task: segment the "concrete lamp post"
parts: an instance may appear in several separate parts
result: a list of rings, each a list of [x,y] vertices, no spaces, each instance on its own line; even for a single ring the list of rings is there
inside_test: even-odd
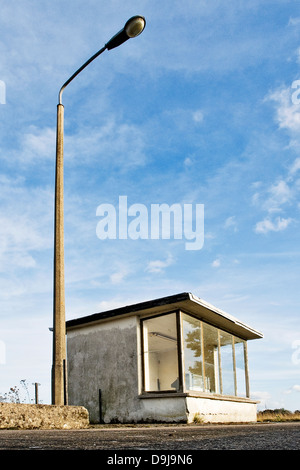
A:
[[[67,386],[66,353],[65,302],[64,258],[64,215],[63,192],[63,144],[64,122],[64,108],[62,104],[62,93],[65,88],[82,70],[107,49],[110,50],[120,45],[129,39],[138,36],[144,30],[146,23],[145,18],[141,16],[134,16],[127,21],[123,29],[111,38],[109,42],[78,69],[64,84],[61,88],[59,94],[59,102],[57,108],[56,160],[55,197],[54,243],[54,287],[53,310],[53,353],[52,376],[52,404],[57,405],[67,405]]]

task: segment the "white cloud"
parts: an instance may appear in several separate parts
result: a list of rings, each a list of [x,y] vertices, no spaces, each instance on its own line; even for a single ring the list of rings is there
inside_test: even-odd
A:
[[[93,129],[81,128],[76,134],[70,135],[67,129],[64,130],[64,152],[66,161],[76,163],[88,158],[101,158],[102,164],[109,163],[110,166],[114,165],[120,167],[127,168],[144,165],[146,160],[145,150],[145,136],[141,127],[137,125],[129,123],[117,121],[114,117],[110,117],[103,126],[99,126]],[[14,158],[22,162],[23,165],[35,163],[39,160],[55,161],[56,143],[56,130],[48,127],[42,128],[34,126],[29,126],[22,137],[19,150],[14,152]]]
[[[283,218],[277,217],[274,223],[269,218],[265,218],[264,220],[257,223],[255,228],[255,232],[257,233],[261,233],[265,234],[271,231],[276,232],[278,232],[286,229],[293,219],[289,218],[287,219]]]
[[[160,260],[150,261],[147,266],[146,269],[147,272],[155,273],[159,273],[163,272],[165,268],[169,267],[174,262],[173,257],[169,254],[166,260]]]
[[[112,117],[102,126],[92,129],[82,129],[75,135],[71,135],[65,134],[65,150],[66,158],[75,161],[80,156],[80,159],[94,158],[101,159],[101,163],[119,167],[127,168],[144,165],[146,161],[145,148],[145,136],[143,130],[138,126],[134,124],[117,122],[116,118]]]
[[[118,284],[123,281],[127,274],[127,270],[126,269],[122,269],[110,275],[110,279],[113,285],[114,284]]]
[[[259,407],[262,409],[266,407],[267,405],[267,404],[271,398],[271,396],[269,392],[265,391],[252,391],[251,394],[251,398],[256,400],[259,401]]]
[[[23,158],[30,159],[36,158],[40,159],[45,158],[51,158],[54,162],[55,153],[56,133],[55,129],[47,128],[41,129],[31,125],[29,132],[24,134],[22,145],[23,152],[21,154]]]
[[[212,263],[212,267],[216,268],[220,267],[221,263],[220,259],[215,259]]]
[[[35,225],[29,217],[14,216],[8,217],[0,217],[0,248],[1,266],[0,271],[4,271],[7,269],[7,265],[15,265],[25,267],[34,267],[35,263],[33,258],[29,253],[30,251],[43,250],[49,248],[51,239],[50,237],[45,237],[42,229],[37,222]]]
[[[280,180],[270,186],[266,189],[262,188],[261,192],[257,192],[252,196],[252,200],[253,204],[258,205],[269,213],[280,212],[283,208],[282,206],[292,203],[295,193],[296,188],[293,187],[293,181],[288,177],[285,179],[281,178]]]
[[[296,385],[294,385],[288,389],[283,392],[286,394],[290,394],[294,391],[296,392],[300,392],[300,385],[294,384]]]
[[[253,203],[268,213],[264,219],[256,223],[255,232],[259,234],[265,234],[269,232],[279,232],[286,229],[294,219],[289,216],[283,216],[284,211],[291,211],[297,202],[297,197],[300,187],[299,182],[295,177],[296,173],[300,170],[300,158],[296,158],[287,171],[286,177],[282,177],[272,184],[266,189],[261,188],[261,185],[255,185],[255,188],[259,188],[260,192],[258,191],[253,195],[252,200]],[[275,213],[282,213],[282,217],[273,218]]]
[[[193,118],[194,122],[198,123],[202,123],[204,118],[203,112],[200,110],[198,110],[193,112]]]
[[[300,170],[300,158],[296,158],[296,159],[292,165],[291,164],[290,170],[290,174],[293,175],[299,170]]]
[[[279,89],[269,95],[267,99],[273,100],[277,103],[276,114],[276,118],[280,128],[284,128],[289,130],[292,132],[299,132],[300,128],[300,109],[299,105],[292,102],[292,89],[288,87]]]
[[[292,192],[290,188],[284,180],[280,180],[279,182],[272,185],[269,190],[270,196],[270,197],[266,204],[269,206],[269,210],[271,211],[278,210],[278,207],[289,202],[292,198]]]
[[[23,178],[15,179],[7,177],[0,177],[1,188],[0,197],[1,206],[5,209],[0,216],[0,273],[5,273],[8,281],[10,275],[19,268],[21,273],[23,269],[38,268],[38,257],[46,251],[53,247],[53,193],[46,188],[43,189],[26,187],[26,180]],[[2,284],[1,289],[4,290]]]
[[[289,27],[289,25],[293,26],[296,26],[300,24],[300,17],[290,17],[288,24]]]
[[[227,229],[231,228],[235,231],[237,231],[237,223],[235,219],[235,216],[230,216],[232,217],[228,217],[225,222],[224,227]]]
[[[184,161],[184,165],[187,167],[189,167],[193,165],[193,161],[190,157],[186,157]]]

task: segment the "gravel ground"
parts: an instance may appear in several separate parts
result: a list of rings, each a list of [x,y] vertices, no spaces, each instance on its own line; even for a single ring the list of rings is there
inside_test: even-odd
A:
[[[226,450],[300,450],[300,422],[293,423],[259,423],[247,425],[236,424],[230,425],[188,425],[126,426],[95,426],[82,430],[0,430],[0,451],[10,450],[14,451],[29,450],[77,450],[136,451],[169,451]]]

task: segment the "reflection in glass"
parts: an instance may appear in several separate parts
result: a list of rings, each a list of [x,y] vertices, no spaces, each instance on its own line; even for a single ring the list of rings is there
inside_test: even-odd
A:
[[[220,334],[220,350],[221,362],[222,384],[222,393],[225,395],[235,395],[234,373],[233,352],[232,335],[222,331]]]
[[[182,381],[184,382],[185,390],[224,395],[245,397],[249,396],[247,363],[246,341],[222,330],[188,314],[181,313],[182,342],[180,350],[182,354],[182,377],[179,378],[177,319],[176,313],[171,313],[142,320],[143,330],[143,345],[144,387],[145,391],[181,391]]]
[[[184,361],[184,372],[186,388],[190,390],[204,391],[203,368],[202,346],[201,335],[201,324],[199,320],[183,313],[183,339]]]
[[[234,339],[235,345],[235,355],[236,369],[237,391],[237,395],[242,397],[246,397],[245,366],[245,341],[235,337]]]
[[[204,370],[206,381],[207,386],[205,391],[212,393],[220,393],[219,372],[218,347],[218,330],[214,327],[203,322],[202,324],[203,332],[203,344],[204,366]]]

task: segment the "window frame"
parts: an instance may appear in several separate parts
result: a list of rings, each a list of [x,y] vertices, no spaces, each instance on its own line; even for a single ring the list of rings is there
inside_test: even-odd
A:
[[[233,333],[195,315],[186,311],[179,309],[172,310],[147,316],[140,318],[141,355],[141,370],[142,374],[141,387],[141,392],[144,396],[172,394],[172,396],[177,395],[200,396],[210,398],[246,400],[250,400],[249,375],[247,341],[248,340],[240,336],[237,336]],[[168,390],[152,391],[146,390],[145,383],[145,369],[144,330],[143,322],[148,320],[170,314],[176,314],[176,320],[177,355],[178,379],[179,383],[178,390]],[[187,315],[194,318],[200,322],[202,334],[203,337],[203,323],[216,329],[218,340],[218,361],[219,389],[220,393],[210,392],[205,391],[201,392],[190,390],[186,388],[184,372],[184,352],[183,329],[183,314]],[[222,367],[221,356],[220,337],[222,332],[232,335],[232,351],[233,367],[234,395],[223,394],[222,375]],[[236,395],[238,394],[237,384],[235,342],[236,337],[243,344],[244,366],[245,396]],[[203,377],[205,382],[205,366]],[[205,357],[203,353],[203,358],[205,363]]]
[[[174,394],[183,393],[183,382],[182,380],[183,376],[182,372],[181,347],[180,323],[181,325],[180,310],[172,310],[170,311],[141,318],[140,321],[141,341],[142,369],[142,394],[164,394],[169,393]],[[176,329],[177,351],[177,356],[178,378],[178,390],[165,390],[155,391],[147,390],[145,385],[146,381],[145,372],[145,361],[144,338],[144,328],[143,323],[145,321],[163,316],[169,315],[171,314],[175,314],[176,322]]]

